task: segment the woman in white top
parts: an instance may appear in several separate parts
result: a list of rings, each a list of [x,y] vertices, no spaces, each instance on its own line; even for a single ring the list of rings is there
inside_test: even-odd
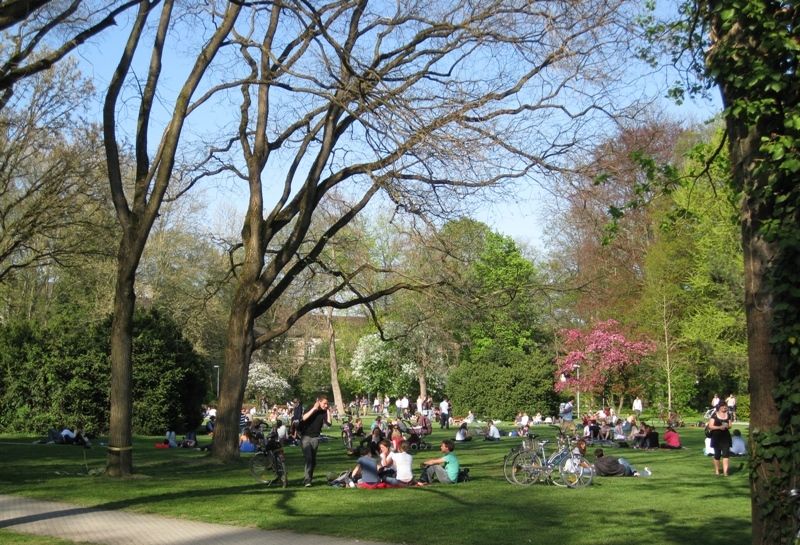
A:
[[[455,441],[460,442],[469,441],[473,440],[468,430],[468,426],[466,422],[462,422],[462,423],[457,431],[455,438]]]
[[[390,458],[395,475],[385,477],[385,483],[395,486],[401,486],[411,484],[413,480],[413,457],[408,452],[409,445],[405,440],[400,444],[399,451],[391,454]]]

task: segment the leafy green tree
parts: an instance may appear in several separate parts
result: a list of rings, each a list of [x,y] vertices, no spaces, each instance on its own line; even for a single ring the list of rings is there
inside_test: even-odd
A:
[[[354,378],[365,392],[375,395],[380,394],[394,396],[406,394],[410,391],[412,382],[415,377],[415,366],[412,360],[404,356],[398,345],[392,341],[384,341],[378,333],[362,336],[358,343],[351,362],[351,369]]]
[[[657,372],[665,377],[668,354],[673,371],[684,377],[683,382],[691,390],[674,392],[680,399],[679,408],[689,405],[703,411],[715,392],[736,392],[740,398],[747,388],[746,331],[742,302],[744,292],[740,232],[735,219],[736,208],[735,199],[726,183],[728,169],[727,154],[714,151],[719,149],[719,138],[713,138],[692,150],[682,174],[692,182],[679,186],[662,199],[653,214],[654,240],[648,249],[645,265],[645,288],[638,310],[639,323],[649,331],[652,338],[660,339]]]
[[[512,239],[492,232],[485,224],[466,219],[445,224],[440,237],[441,243],[447,248],[444,268],[446,281],[443,287],[439,288],[442,312],[450,321],[452,334],[460,346],[458,365],[448,374],[446,390],[457,413],[471,410],[486,417],[509,418],[522,409],[549,412],[555,404],[552,380],[554,369],[545,327],[542,292],[543,282],[533,264],[523,256]]]
[[[800,256],[800,186],[796,183],[800,165],[800,94],[798,90],[798,7],[794,1],[694,0],[681,3],[681,19],[668,26],[654,28],[658,31],[671,30],[669,44],[673,55],[699,79],[692,91],[716,84],[721,93],[731,169],[731,188],[741,204],[739,214],[743,245],[751,408],[751,475],[753,544],[792,543],[793,508],[783,495],[785,490],[797,485],[800,459],[800,436],[795,432],[800,411],[800,346],[800,293],[797,289],[796,272]]]

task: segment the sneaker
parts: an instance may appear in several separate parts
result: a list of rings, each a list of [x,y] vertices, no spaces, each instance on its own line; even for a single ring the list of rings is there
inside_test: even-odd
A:
[[[303,485],[306,487],[312,487],[312,483],[311,482],[307,482]]]

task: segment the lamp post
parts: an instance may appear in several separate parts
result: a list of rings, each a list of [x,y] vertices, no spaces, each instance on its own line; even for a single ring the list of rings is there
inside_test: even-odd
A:
[[[216,397],[218,401],[219,395],[219,389],[220,385],[219,380],[219,371],[220,367],[219,365],[215,365],[213,366],[216,371]]]
[[[574,366],[577,376],[577,380],[578,384],[576,393],[577,395],[577,415],[580,420],[581,416],[581,412],[580,393],[580,365],[576,364]]]

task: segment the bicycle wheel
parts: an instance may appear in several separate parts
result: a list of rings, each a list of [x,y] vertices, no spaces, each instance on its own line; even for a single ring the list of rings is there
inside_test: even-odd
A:
[[[512,463],[514,456],[523,450],[521,446],[514,446],[505,456],[503,462],[503,471],[504,477],[509,483],[513,484],[517,484],[513,479],[511,473]]]
[[[570,456],[567,450],[560,450],[553,454],[548,461],[548,465],[550,469],[550,472],[548,476],[549,482],[554,485],[564,487],[568,486],[566,480],[562,477],[562,473],[565,469],[566,463]]]
[[[278,471],[275,457],[273,453],[269,452],[258,452],[250,459],[250,472],[254,479],[269,486],[276,478],[280,477]],[[285,475],[285,470],[283,474]]]
[[[344,447],[348,450],[352,450],[352,435],[346,432],[347,431],[342,431],[341,434],[342,442]]]
[[[514,484],[526,486],[531,485],[539,481],[545,473],[545,469],[539,457],[532,451],[521,451],[512,458],[511,467],[511,477]]]
[[[560,478],[564,485],[571,488],[580,488],[590,485],[593,479],[594,471],[590,463],[584,457],[577,455],[573,455],[566,458],[561,465],[560,472]]]
[[[285,455],[281,452],[275,456],[276,465],[275,463],[276,474],[281,483],[283,489],[288,486],[288,475],[285,460]]]

